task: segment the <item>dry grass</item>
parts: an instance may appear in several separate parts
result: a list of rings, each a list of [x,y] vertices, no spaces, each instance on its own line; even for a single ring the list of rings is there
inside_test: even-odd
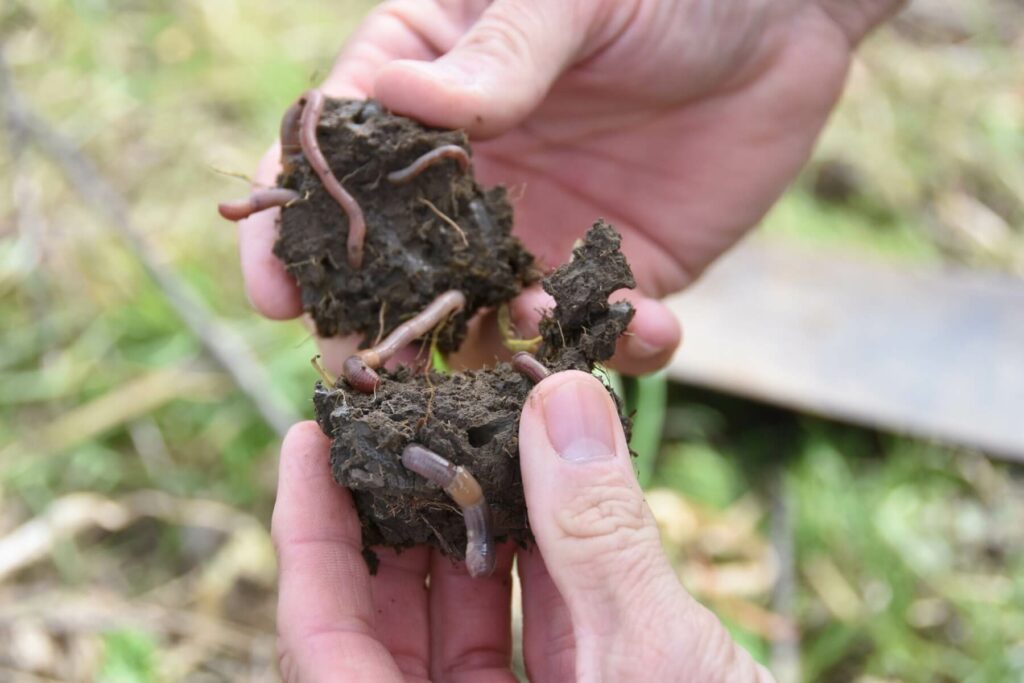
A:
[[[274,680],[274,564],[267,531],[274,486],[276,436],[237,385],[216,365],[99,210],[74,192],[52,160],[8,129],[0,138],[0,178],[0,416],[0,680]],[[1018,471],[991,465],[982,457],[769,411],[765,420],[747,420],[751,405],[677,393],[669,398],[669,442],[663,448],[651,500],[664,526],[666,543],[686,585],[717,610],[752,651],[815,680],[1014,680],[1024,669],[1022,494]],[[215,202],[246,191],[244,178],[273,136],[279,114],[294,96],[323,73],[341,38],[370,3],[141,2],[122,7],[99,0],[14,0],[0,8],[0,45],[25,102],[86,152],[128,202],[142,238],[165,265],[199,294],[205,307],[243,338],[270,379],[259,390],[297,413],[308,414],[313,344],[302,327],[261,321],[246,305],[235,255],[234,228],[215,217]],[[871,41],[813,164],[767,222],[771,233],[920,262],[959,262],[1024,273],[1024,74],[1020,3],[992,0],[917,14]]]

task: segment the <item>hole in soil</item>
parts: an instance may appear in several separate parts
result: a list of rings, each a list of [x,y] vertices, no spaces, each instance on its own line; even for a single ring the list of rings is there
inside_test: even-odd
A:
[[[467,429],[467,435],[470,445],[474,447],[481,447],[489,443],[499,433],[505,430],[509,425],[508,419],[500,419],[481,426],[474,427]]]

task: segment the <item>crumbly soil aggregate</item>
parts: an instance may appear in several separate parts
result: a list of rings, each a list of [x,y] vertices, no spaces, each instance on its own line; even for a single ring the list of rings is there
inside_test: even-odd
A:
[[[506,302],[537,277],[531,256],[511,234],[512,212],[503,187],[484,189],[452,159],[443,159],[406,184],[396,185],[387,180],[388,173],[405,168],[425,153],[443,145],[458,145],[470,151],[463,132],[429,129],[408,118],[389,113],[374,101],[327,99],[316,137],[334,175],[361,206],[367,225],[364,260],[358,271],[347,263],[348,219],[301,153],[289,156],[278,185],[298,191],[303,197],[282,209],[279,237],[273,251],[300,286],[303,309],[312,316],[321,337],[357,333],[366,347],[427,306],[433,299],[447,290],[458,289],[467,296],[467,306],[438,333],[437,345],[443,353],[456,349],[465,335],[466,321],[480,308]],[[430,204],[460,227],[456,230],[433,210]]]
[[[518,419],[533,384],[505,362],[489,369],[449,374],[427,373],[404,367],[381,373],[382,383],[374,395],[354,391],[342,379],[332,388],[318,383],[314,396],[317,421],[332,441],[331,466],[335,480],[352,491],[362,525],[364,551],[372,570],[376,562],[372,546],[403,548],[428,543],[454,559],[464,559],[466,534],[461,512],[439,487],[402,467],[400,455],[407,444],[417,442],[458,465],[464,465],[479,481],[490,506],[495,537],[525,545],[531,543],[518,457]],[[601,220],[588,233],[571,262],[557,269],[544,282],[544,288],[555,298],[556,306],[540,324],[544,340],[538,355],[551,369],[590,371],[613,354],[616,341],[631,320],[634,309],[626,302],[607,304],[610,292],[634,285],[632,273],[619,249],[619,235]],[[630,420],[622,415],[627,434]]]

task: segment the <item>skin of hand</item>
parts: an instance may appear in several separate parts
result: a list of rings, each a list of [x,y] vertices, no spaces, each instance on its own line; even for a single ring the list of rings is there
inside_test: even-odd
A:
[[[894,0],[503,0],[497,2],[394,0],[373,11],[342,52],[323,88],[330,96],[375,97],[392,110],[440,127],[465,128],[474,140],[474,165],[481,181],[521,188],[516,229],[530,250],[551,266],[565,260],[574,241],[598,215],[612,221],[624,235],[624,251],[636,268],[640,291],[630,295],[638,313],[617,353],[618,369],[635,374],[662,366],[681,339],[677,322],[656,299],[685,286],[757,222],[804,163],[840,92],[855,44],[902,3]],[[531,680],[766,680],[770,677],[733,643],[719,623],[678,585],[658,544],[657,531],[636,481],[607,394],[596,380],[580,373],[559,373],[536,386],[520,423],[521,464],[537,551],[519,553],[517,566],[523,586],[524,652]],[[510,681],[509,574],[515,549],[503,546],[493,576],[478,580],[427,547],[382,552],[379,573],[370,578],[360,553],[360,531],[350,494],[330,481],[327,441],[313,422],[293,428],[282,449],[273,533],[280,560],[279,628],[282,670],[288,680],[385,680]],[[268,318],[285,319],[301,314],[298,290],[270,250],[276,237],[275,209],[252,216],[241,227],[241,258],[249,298]],[[513,318],[526,337],[545,298],[531,290],[513,305]],[[493,359],[497,340],[481,324],[464,364]],[[329,366],[335,371],[355,345],[349,340],[320,340]],[[278,150],[265,156],[256,179],[263,186],[275,182]]]
[[[550,376],[535,387],[525,405],[519,428],[521,465],[535,549],[517,551],[523,598],[523,646],[526,669],[532,681],[769,681],[772,677],[735,643],[717,619],[683,590],[660,545],[658,530],[635,476],[616,408],[600,381],[585,373],[570,371]],[[511,671],[510,579],[514,548],[502,545],[493,576],[471,579],[463,566],[424,546],[398,553],[380,548],[378,574],[371,577],[361,554],[361,529],[350,493],[331,481],[328,441],[314,422],[294,426],[283,444],[272,532],[279,559],[279,651],[281,672],[286,681],[516,681]]]
[[[598,216],[608,219],[624,236],[623,249],[636,271],[639,289],[628,296],[638,312],[616,355],[615,366],[630,375],[654,370],[665,364],[682,337],[677,321],[658,299],[687,285],[713,260],[756,224],[802,166],[840,93],[854,47],[867,32],[899,7],[899,0],[495,0],[393,0],[373,10],[343,49],[322,89],[331,96],[375,97],[391,110],[439,127],[466,129],[474,143],[474,168],[482,183],[504,183],[522,196],[516,204],[516,232],[545,265],[555,266],[567,259],[573,243]],[[257,309],[270,318],[287,320],[302,313],[297,286],[270,251],[276,236],[276,208],[253,216],[241,225],[241,259],[248,295]],[[499,347],[494,324],[477,324],[455,365],[474,365],[493,360]],[[523,337],[532,336],[539,310],[551,304],[537,288],[525,293],[512,306],[513,320]],[[327,366],[335,372],[355,347],[352,339],[320,340]],[[276,146],[262,161],[255,182],[272,186],[278,169]]]

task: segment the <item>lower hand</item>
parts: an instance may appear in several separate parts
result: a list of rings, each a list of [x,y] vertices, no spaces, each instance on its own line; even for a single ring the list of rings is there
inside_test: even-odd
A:
[[[657,527],[638,486],[617,412],[604,386],[591,375],[574,371],[555,374],[537,385],[527,399],[520,423],[520,460],[535,549],[517,551],[509,545],[502,546],[494,574],[472,580],[461,565],[427,547],[416,547],[400,553],[380,549],[378,574],[370,576],[361,553],[360,524],[349,492],[331,481],[327,440],[314,422],[302,423],[291,430],[282,448],[278,496],[273,518],[273,535],[279,558],[280,588],[278,619],[281,671],[287,681],[516,681],[511,671],[510,572],[515,554],[523,593],[523,649],[530,680],[767,681],[771,676],[734,643],[717,619],[683,590],[662,550]]]

